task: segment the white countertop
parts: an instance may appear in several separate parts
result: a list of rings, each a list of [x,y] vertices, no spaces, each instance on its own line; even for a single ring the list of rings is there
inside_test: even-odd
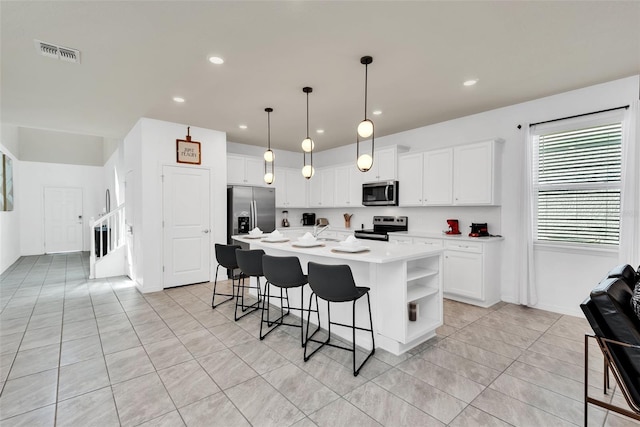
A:
[[[333,252],[332,249],[339,245],[339,242],[323,242],[324,246],[319,247],[303,248],[291,246],[296,243],[296,238],[280,243],[275,243],[265,242],[260,239],[251,239],[246,237],[246,235],[240,236],[236,235],[231,237],[235,240],[249,244],[253,248],[274,249],[299,254],[318,256],[356,261],[379,264],[416,259],[436,255],[441,253],[443,249],[435,249],[429,248],[424,245],[415,245],[411,244],[403,245],[399,245],[387,242],[380,242],[372,240],[362,241],[362,246],[369,248],[369,251],[357,253]]]
[[[466,234],[454,235],[448,235],[441,232],[407,231],[400,232],[393,232],[389,233],[389,236],[419,237],[420,238],[431,238],[448,240],[461,241],[469,241],[487,243],[500,241],[505,239],[502,237],[495,236],[477,237],[470,237]]]

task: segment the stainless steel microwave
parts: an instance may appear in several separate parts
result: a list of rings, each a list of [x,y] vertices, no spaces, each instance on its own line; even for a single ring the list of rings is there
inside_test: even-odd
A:
[[[398,181],[389,180],[391,181],[387,181],[370,183],[364,183],[362,190],[362,204],[366,206],[398,206]]]

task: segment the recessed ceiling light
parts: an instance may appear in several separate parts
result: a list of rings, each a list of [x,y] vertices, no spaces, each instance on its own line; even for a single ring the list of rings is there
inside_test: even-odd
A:
[[[375,110],[371,113],[374,115],[381,115],[382,113],[382,111],[380,110]]]
[[[219,65],[223,64],[224,62],[225,61],[221,58],[216,56],[211,56],[210,58],[209,56],[209,61],[214,64]]]
[[[475,85],[478,81],[477,79],[471,79],[466,81],[462,84],[465,86],[471,86]]]
[[[322,129],[318,129],[315,131],[319,134],[323,134],[324,132],[324,130]]]
[[[178,103],[184,103],[185,101],[185,99],[181,97],[173,97],[173,100]]]
[[[240,127],[238,128],[243,129],[247,129],[247,125],[242,124],[238,126]]]

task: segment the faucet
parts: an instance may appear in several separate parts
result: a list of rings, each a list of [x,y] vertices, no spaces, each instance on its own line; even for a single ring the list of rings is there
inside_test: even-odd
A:
[[[327,225],[320,227],[318,225],[314,225],[313,228],[313,234],[314,238],[317,238],[319,234],[320,234],[330,227],[331,226]]]

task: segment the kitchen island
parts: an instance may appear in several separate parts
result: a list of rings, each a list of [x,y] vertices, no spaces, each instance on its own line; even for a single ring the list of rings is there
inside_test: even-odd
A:
[[[263,249],[267,254],[275,256],[297,256],[306,274],[308,261],[327,264],[348,264],[351,268],[357,286],[369,286],[376,346],[398,355],[435,336],[435,329],[443,324],[442,279],[442,249],[410,244],[400,245],[368,240],[361,243],[369,250],[357,253],[337,252],[338,242],[325,240],[319,247],[295,247],[297,236],[290,235],[287,242],[272,243],[259,239],[252,239],[245,236],[232,236],[236,241],[248,244],[251,249]],[[350,324],[352,315],[351,304],[343,303],[331,305],[332,321]],[[364,298],[357,302],[356,322],[358,326],[368,326],[368,312]],[[333,327],[331,332],[350,342],[352,338],[350,328]],[[358,345],[371,348],[370,336],[359,330],[356,338]],[[292,289],[289,293],[290,303],[297,308],[300,300],[300,290]],[[417,305],[417,317],[415,321],[409,321],[409,302]],[[320,308],[322,325],[326,328],[326,305],[321,303]],[[310,287],[305,285],[304,292],[305,309],[309,304]],[[299,310],[292,310],[293,314],[300,316]],[[315,323],[313,315],[310,322]],[[272,299],[272,305],[278,300]]]

